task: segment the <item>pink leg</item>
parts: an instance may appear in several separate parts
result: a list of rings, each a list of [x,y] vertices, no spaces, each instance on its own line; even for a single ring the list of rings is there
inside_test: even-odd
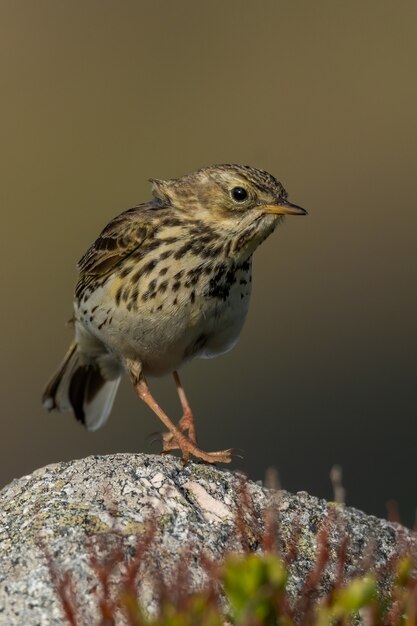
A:
[[[182,384],[177,371],[173,371],[173,375],[176,385],[177,391],[183,411],[183,415],[180,421],[179,425],[182,431],[184,429],[188,430],[189,435],[190,439],[196,442],[196,437],[194,417]]]
[[[131,376],[137,395],[150,407],[163,423],[167,429],[183,455],[182,459],[185,464],[188,460],[190,455],[209,463],[214,463],[218,462],[227,463],[231,462],[232,456],[230,449],[209,453],[201,450],[191,438],[186,436],[180,429],[176,427],[154,399],[151,393],[148,385],[143,375],[135,363],[135,367],[130,370]]]

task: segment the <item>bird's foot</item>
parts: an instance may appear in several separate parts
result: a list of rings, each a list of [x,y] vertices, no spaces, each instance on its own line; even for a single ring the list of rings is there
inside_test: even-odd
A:
[[[228,449],[219,451],[211,452],[206,452],[198,448],[196,448],[189,453],[196,458],[208,463],[212,464],[217,463],[222,463],[229,464],[232,460],[232,449]],[[188,455],[186,458],[182,449],[183,455],[181,462],[185,465],[188,460]]]
[[[179,449],[182,453],[182,463],[186,464],[191,456],[206,462],[209,463],[230,463],[232,460],[232,449],[212,452],[206,452],[202,450],[188,437],[182,433],[180,437],[176,437],[169,432],[162,434],[163,444],[163,448],[162,453],[165,454],[177,449]]]
[[[197,440],[195,430],[194,418],[191,412],[185,412],[182,417],[178,423],[177,428],[195,445],[197,445]],[[163,452],[166,453],[180,448],[177,441],[172,432],[168,431],[162,434]]]

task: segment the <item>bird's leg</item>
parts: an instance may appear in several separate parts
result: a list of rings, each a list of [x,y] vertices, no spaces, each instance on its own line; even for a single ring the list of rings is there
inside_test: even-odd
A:
[[[215,463],[217,462],[230,463],[232,458],[230,449],[214,452],[206,452],[202,450],[183,433],[176,427],[161,408],[153,397],[143,376],[141,376],[135,386],[136,391],[139,397],[152,409],[175,439],[182,454],[182,460],[185,464],[191,455],[209,463]]]
[[[125,362],[135,388],[137,395],[152,409],[175,439],[182,454],[182,459],[185,464],[191,455],[204,461],[210,463],[222,462],[227,463],[231,462],[231,450],[226,450],[215,452],[206,452],[202,450],[182,432],[176,427],[158,404],[151,394],[149,387],[140,369],[140,365],[129,360]]]
[[[181,405],[183,410],[183,415],[179,421],[178,426],[182,432],[187,432],[190,439],[193,443],[197,443],[196,432],[195,427],[194,416],[187,398],[182,384],[177,371],[173,371],[173,375]]]
[[[174,371],[173,374],[178,394],[183,411],[183,415],[177,425],[177,427],[181,432],[185,433],[194,444],[197,444],[194,417],[182,384],[177,371]],[[175,440],[171,432],[168,432],[162,434],[163,444],[163,452],[168,452],[175,449],[178,449],[178,445]]]

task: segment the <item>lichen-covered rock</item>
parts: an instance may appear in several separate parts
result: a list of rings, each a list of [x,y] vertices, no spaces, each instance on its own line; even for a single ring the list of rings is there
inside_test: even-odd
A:
[[[115,588],[138,549],[138,539],[154,531],[152,543],[143,557],[139,588],[141,600],[146,610],[155,611],[157,592],[150,572],[158,572],[168,581],[182,560],[188,559],[191,567],[189,584],[193,589],[204,584],[206,572],[196,555],[201,551],[213,561],[219,562],[226,551],[257,550],[262,548],[265,514],[270,517],[272,509],[283,556],[294,553],[290,566],[289,588],[294,597],[301,590],[316,560],[317,536],[321,528],[328,527],[329,560],[322,578],[321,590],[328,590],[337,569],[338,553],[344,536],[349,536],[343,574],[348,579],[365,567],[380,570],[383,584],[389,584],[383,569],[398,551],[415,549],[415,541],[411,533],[400,526],[368,516],[356,510],[328,504],[304,493],[293,495],[283,492],[273,496],[266,489],[231,472],[195,463],[183,467],[177,458],[134,454],[116,454],[51,465],[13,482],[0,492],[0,626],[52,626],[65,624],[62,602],[56,589],[62,583],[75,596],[82,624],[93,626],[97,623],[99,594],[98,562],[110,553],[117,562],[111,581]],[[121,613],[115,624],[125,624]],[[71,572],[71,583],[64,575]]]

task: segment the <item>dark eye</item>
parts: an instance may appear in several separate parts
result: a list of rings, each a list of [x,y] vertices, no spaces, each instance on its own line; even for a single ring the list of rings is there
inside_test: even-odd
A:
[[[237,186],[238,187],[234,187],[231,191],[231,194],[233,199],[238,202],[241,202],[247,199],[248,195],[247,191],[243,187]]]

